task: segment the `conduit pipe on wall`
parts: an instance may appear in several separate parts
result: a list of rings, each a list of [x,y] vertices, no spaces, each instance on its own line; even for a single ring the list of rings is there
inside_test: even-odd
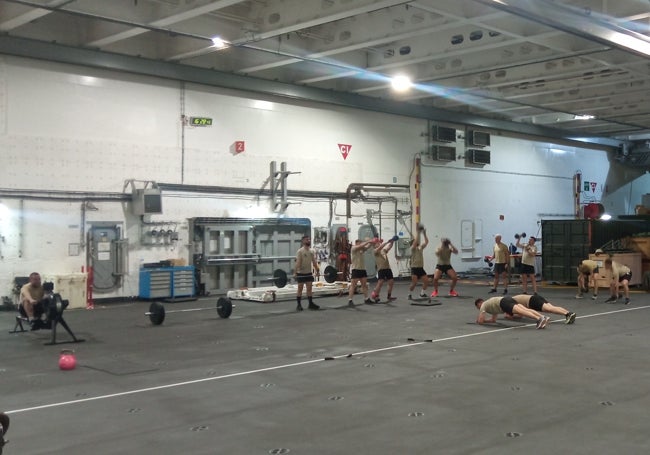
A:
[[[387,192],[406,192],[410,191],[410,186],[401,184],[388,184],[366,183],[351,183],[346,190],[346,218],[348,221],[351,217],[351,203],[354,196],[360,195],[360,191]]]

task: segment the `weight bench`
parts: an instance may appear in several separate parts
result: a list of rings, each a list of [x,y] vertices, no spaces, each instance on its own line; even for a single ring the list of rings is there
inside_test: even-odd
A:
[[[62,316],[63,313],[69,305],[69,301],[61,298],[60,294],[53,293],[53,283],[43,283],[46,293],[45,297],[34,307],[34,314],[38,321],[39,329],[47,329],[51,330],[51,339],[49,343],[43,343],[46,345],[53,345],[65,343],[74,343],[86,341],[76,337]],[[19,313],[15,318],[15,324],[14,329],[8,333],[21,333],[27,331],[22,323],[30,324],[26,313],[22,306],[19,306]],[[72,341],[60,342],[56,342],[56,331],[59,324],[65,329],[72,338]],[[45,320],[40,319],[44,315],[46,316]]]

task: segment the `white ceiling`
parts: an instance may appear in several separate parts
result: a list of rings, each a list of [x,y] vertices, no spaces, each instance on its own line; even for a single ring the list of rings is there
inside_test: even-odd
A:
[[[558,128],[579,136],[602,136],[620,139],[650,139],[650,0],[419,0],[413,1],[385,0],[0,0],[0,32],[5,37],[15,37],[181,64],[269,80],[415,104],[460,114]],[[406,74],[416,83],[406,94],[397,94],[390,86],[390,76]],[[212,46],[211,37],[219,36],[229,44],[221,50]],[[591,115],[594,119],[578,119],[578,115]]]

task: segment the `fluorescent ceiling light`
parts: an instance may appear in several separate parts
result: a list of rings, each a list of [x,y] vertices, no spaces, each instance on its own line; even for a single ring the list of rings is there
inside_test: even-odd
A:
[[[576,115],[574,116],[574,120],[585,120],[594,119],[595,117],[595,116],[587,114],[582,114],[584,115]]]
[[[397,91],[402,92],[408,90],[412,85],[410,78],[404,75],[398,75],[393,77],[391,83],[393,88]]]
[[[227,45],[226,41],[225,41],[221,38],[217,36],[211,39],[212,42],[214,47],[220,49],[226,47]]]
[[[613,217],[612,216],[606,213],[604,213],[600,218],[600,220],[608,221],[609,220]]]

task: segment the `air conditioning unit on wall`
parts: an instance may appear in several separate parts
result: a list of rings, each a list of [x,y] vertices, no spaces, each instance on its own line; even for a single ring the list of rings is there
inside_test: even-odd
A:
[[[448,146],[442,146],[432,145],[430,151],[430,155],[433,160],[442,161],[456,161],[456,148]]]
[[[466,156],[468,161],[473,164],[477,164],[481,165],[490,164],[491,151],[487,150],[473,149],[468,149],[466,152]]]
[[[490,146],[490,134],[485,132],[480,131],[476,131],[470,130],[468,135],[469,145],[477,147],[486,147]]]
[[[158,214],[162,213],[162,199],[161,190],[158,188],[147,188],[145,189],[134,189],[132,196],[132,211],[134,215],[141,215]]]

